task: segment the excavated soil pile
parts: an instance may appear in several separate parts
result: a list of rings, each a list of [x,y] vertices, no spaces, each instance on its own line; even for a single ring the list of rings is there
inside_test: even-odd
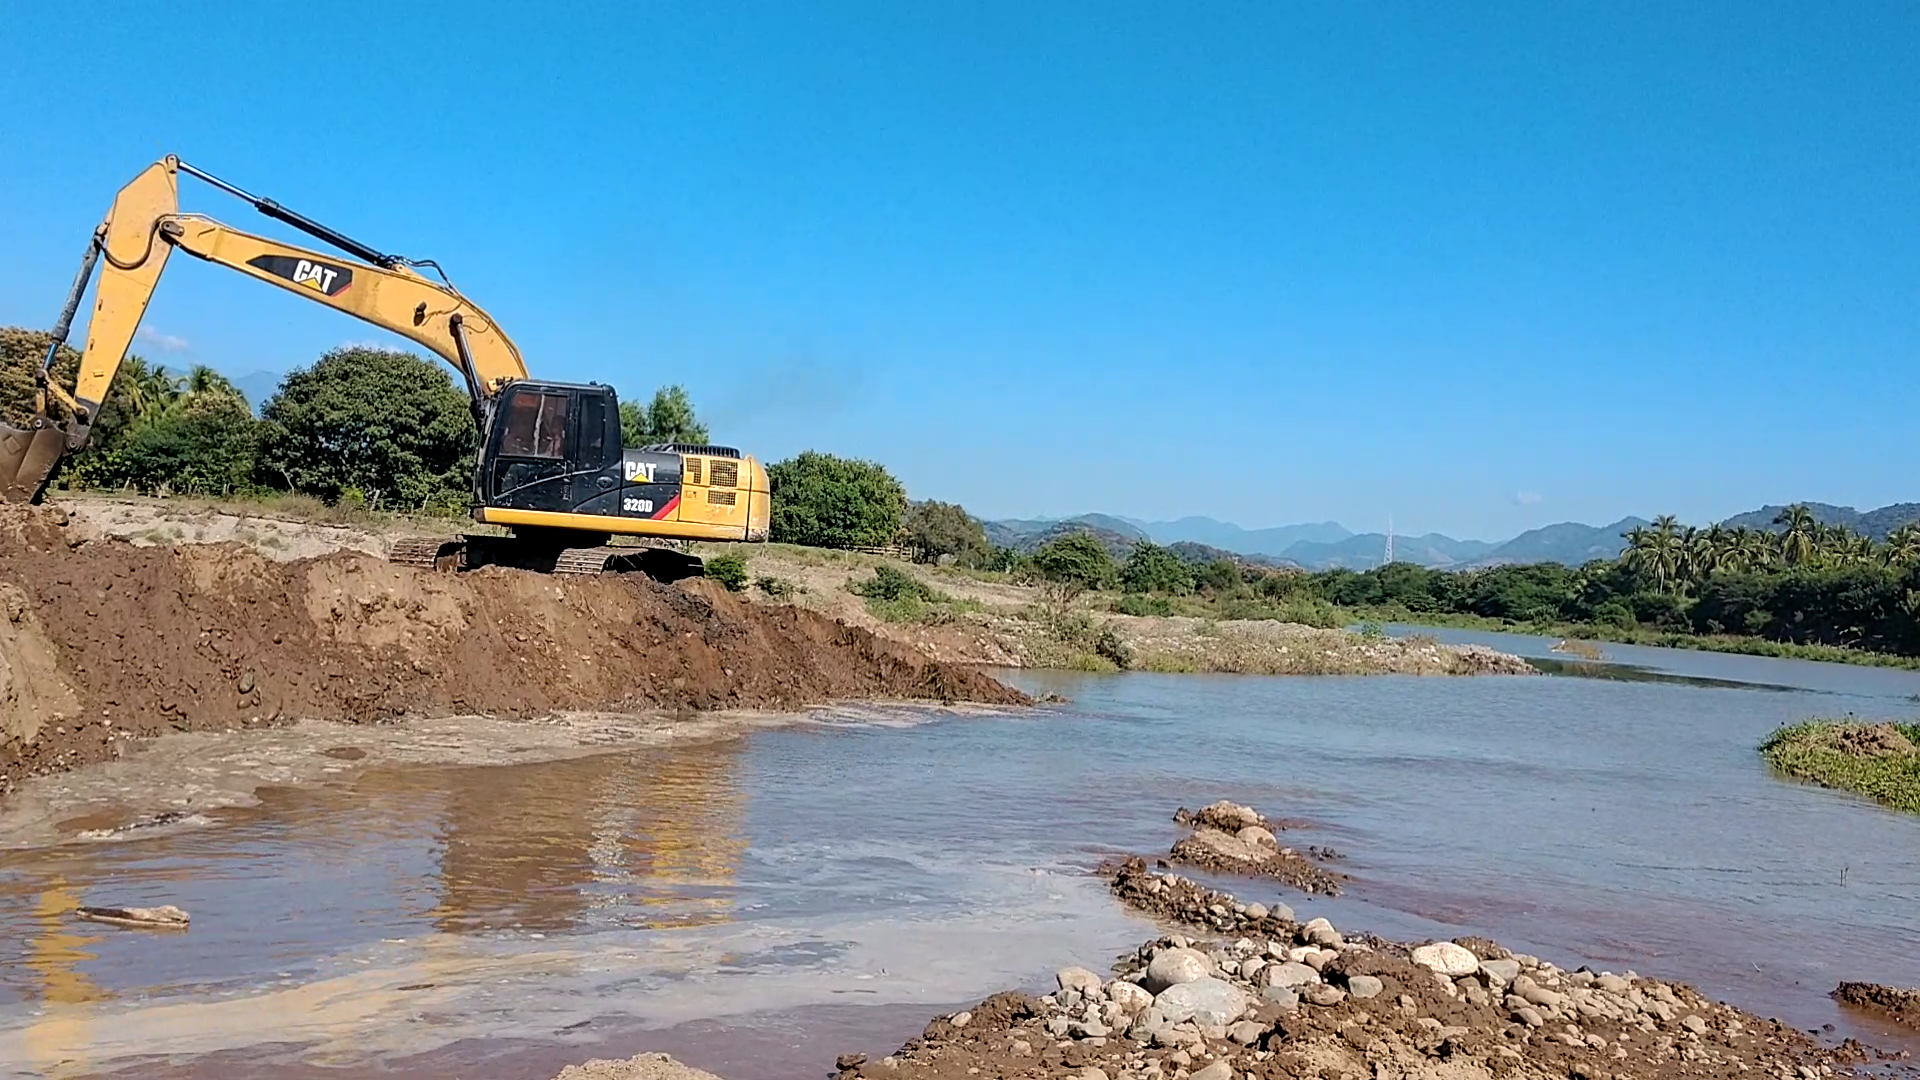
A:
[[[1026,697],[975,670],[933,662],[914,650],[799,608],[749,606],[702,579],[672,587],[643,578],[566,579],[495,567],[456,575],[420,571],[351,551],[280,564],[235,544],[146,547],[81,535],[57,508],[0,509],[0,793],[23,777],[114,756],[119,741],[169,730],[224,729],[304,717],[367,723],[423,715],[535,716],[570,710],[789,708],[847,698],[908,698],[1014,704]]]
[[[1194,813],[1182,808],[1175,815],[1176,821],[1193,829],[1193,834],[1176,842],[1168,853],[1171,860],[1214,872],[1269,877],[1309,894],[1338,895],[1347,875],[1325,869],[1289,847],[1279,845],[1275,833],[1291,824],[1267,819],[1251,808],[1220,800]],[[1329,850],[1310,848],[1310,853],[1325,859],[1338,856]]]
[[[1920,989],[1903,989],[1877,984],[1861,982],[1842,982],[1830,995],[1843,1005],[1877,1014],[1908,1026],[1920,1029]]]
[[[1323,918],[1299,925],[1268,913],[1213,941],[1164,936],[1120,957],[1109,976],[1076,966],[1057,973],[1058,991],[1036,999],[1017,992],[999,993],[967,1011],[937,1018],[895,1054],[878,1062],[851,1055],[838,1060],[840,1080],[988,1080],[996,1078],[1072,1078],[1076,1080],[1360,1080],[1365,1077],[1428,1080],[1660,1080],[1739,1076],[1762,1080],[1815,1080],[1836,1075],[1914,1075],[1852,1041],[1825,1048],[1803,1032],[1704,998],[1689,987],[1635,975],[1570,970],[1475,939],[1410,945],[1342,934]],[[1164,918],[1200,901],[1201,925],[1211,927],[1236,902],[1170,874],[1148,876],[1138,859],[1121,870],[1130,884],[1116,892]]]

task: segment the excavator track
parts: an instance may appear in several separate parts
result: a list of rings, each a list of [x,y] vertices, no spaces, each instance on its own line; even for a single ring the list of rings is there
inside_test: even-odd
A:
[[[561,549],[551,571],[556,574],[579,575],[599,575],[606,571],[610,562],[623,553],[619,549],[604,546],[591,548],[575,548]]]
[[[663,545],[568,547],[555,547],[511,537],[470,535],[451,537],[406,537],[391,543],[387,561],[423,569],[456,572],[492,565],[512,567],[539,573],[583,577],[637,573],[665,582],[699,576],[705,571],[701,560],[685,551]]]
[[[390,562],[430,569],[457,569],[466,545],[465,537],[427,537],[404,537],[393,542],[389,550],[388,558]],[[452,560],[452,565],[442,565],[442,559]]]

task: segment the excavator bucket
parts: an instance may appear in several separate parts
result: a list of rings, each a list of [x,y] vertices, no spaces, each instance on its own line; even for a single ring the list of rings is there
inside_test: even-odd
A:
[[[0,421],[0,502],[33,502],[38,500],[63,453],[66,434],[50,424],[23,430]]]

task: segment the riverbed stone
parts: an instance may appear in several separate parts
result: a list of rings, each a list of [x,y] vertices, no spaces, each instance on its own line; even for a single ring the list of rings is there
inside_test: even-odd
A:
[[[1344,990],[1322,983],[1317,983],[1305,987],[1299,991],[1301,1000],[1316,1006],[1329,1007],[1337,1005],[1346,999],[1347,995]]]
[[[1627,993],[1631,988],[1630,982],[1620,976],[1609,973],[1599,976],[1594,982],[1595,987],[1610,994],[1619,995]]]
[[[1514,982],[1519,975],[1521,965],[1516,961],[1509,958],[1499,960],[1484,960],[1479,963],[1479,972],[1491,986],[1505,986]]]
[[[1096,997],[1100,995],[1104,981],[1097,973],[1083,967],[1069,966],[1056,972],[1057,985],[1062,992],[1071,990],[1076,991],[1084,997]]]
[[[1229,1026],[1226,1034],[1228,1039],[1242,1046],[1250,1046],[1258,1042],[1267,1029],[1265,1025],[1253,1020],[1242,1020]]]
[[[1683,1027],[1697,1035],[1705,1035],[1708,1029],[1707,1020],[1696,1014],[1687,1016],[1680,1021]]]
[[[1239,972],[1242,978],[1256,986],[1260,985],[1260,974],[1268,964],[1266,960],[1257,957],[1242,961],[1239,965]]]
[[[1153,1000],[1153,995],[1137,984],[1124,980],[1116,979],[1106,987],[1107,997],[1129,1014],[1136,1013],[1149,1007]]]
[[[1384,985],[1381,979],[1368,975],[1356,975],[1349,978],[1347,982],[1347,992],[1356,999],[1368,999],[1378,996],[1384,989]]]
[[[1263,970],[1265,985],[1292,988],[1319,982],[1321,977],[1316,970],[1305,964],[1289,962],[1269,965]]]
[[[1190,1074],[1189,1080],[1234,1080],[1234,1073],[1232,1064],[1226,1061],[1218,1061]]]
[[[1470,951],[1464,947],[1450,942],[1438,942],[1417,947],[1410,952],[1412,962],[1429,968],[1450,978],[1473,974],[1478,971],[1481,961]]]
[[[1545,1022],[1543,1015],[1535,1008],[1529,1005],[1520,1007],[1514,1011],[1515,1018],[1525,1023],[1530,1027],[1541,1027]]]
[[[1170,986],[1154,998],[1154,1006],[1173,1024],[1190,1019],[1203,1026],[1224,1026],[1238,1020],[1252,1003],[1250,996],[1237,986],[1218,978],[1208,976]]]
[[[1157,995],[1170,987],[1214,975],[1214,965],[1206,954],[1190,948],[1177,947],[1161,951],[1149,963],[1146,977],[1141,984],[1151,993]]]
[[[1299,1006],[1299,996],[1295,989],[1287,987],[1275,986],[1267,986],[1262,991],[1262,999],[1269,1004],[1277,1007],[1283,1012],[1294,1012]]]
[[[1326,918],[1315,918],[1307,923],[1301,930],[1302,937],[1307,943],[1325,948],[1337,949],[1343,942],[1343,938]]]
[[[1258,903],[1247,904],[1245,913],[1248,918],[1254,920],[1258,920],[1266,918],[1269,912],[1268,906]]]
[[[1240,830],[1235,834],[1237,839],[1248,844],[1269,848],[1277,848],[1277,841],[1273,833],[1259,825],[1250,825]]]

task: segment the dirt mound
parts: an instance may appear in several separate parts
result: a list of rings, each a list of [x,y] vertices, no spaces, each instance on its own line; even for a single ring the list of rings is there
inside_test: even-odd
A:
[[[975,1009],[933,1019],[922,1034],[882,1061],[841,1058],[839,1080],[974,1080],[1020,1077],[1268,1080],[1375,1076],[1446,1080],[1601,1080],[1679,1080],[1683,1077],[1812,1077],[1853,1075],[1870,1053],[1853,1041],[1828,1049],[1796,1029],[1708,1000],[1686,986],[1627,974],[1565,970],[1485,941],[1408,945],[1340,933],[1322,919],[1300,925],[1277,921],[1234,926],[1235,939],[1209,942],[1163,937],[1119,957],[1110,980],[1074,967],[1058,973],[1059,991],[1039,998],[1000,994]],[[1205,890],[1172,875],[1146,875],[1138,859],[1121,868],[1130,893],[1201,895]],[[1142,884],[1150,876],[1163,881],[1158,893]]]
[[[288,562],[273,562],[238,544],[146,546],[79,535],[56,508],[0,508],[0,656],[6,671],[0,678],[0,793],[22,776],[110,757],[118,741],[168,730],[223,729],[306,717],[369,723],[423,715],[534,716],[569,710],[789,708],[847,698],[906,698],[1024,704],[1025,696],[972,669],[933,662],[914,650],[795,607],[756,608],[699,579],[671,587],[643,578],[564,579],[493,567],[458,575],[420,572],[352,551]]]
[[[1913,741],[1891,721],[1874,724],[1851,724],[1837,725],[1830,729],[1823,741],[1829,748],[1852,755],[1866,757],[1884,757],[1920,754]]]
[[[1878,984],[1859,982],[1843,982],[1830,994],[1834,999],[1844,1005],[1875,1013],[1911,1027],[1920,1028],[1920,989],[1901,989]]]

